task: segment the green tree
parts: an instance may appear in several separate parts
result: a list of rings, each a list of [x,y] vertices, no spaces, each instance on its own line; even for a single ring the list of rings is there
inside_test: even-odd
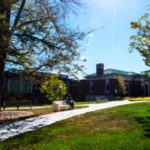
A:
[[[41,86],[41,92],[46,94],[46,95],[48,99],[48,100],[52,101],[57,100],[62,100],[62,99],[65,95],[67,92],[67,88],[66,84],[55,75],[51,75],[50,79],[49,79],[44,82],[43,83]]]
[[[147,13],[144,15],[135,22],[131,22],[131,28],[135,30],[137,30],[137,34],[136,35],[132,35],[130,38],[130,47],[132,52],[132,50],[136,50],[142,55],[140,56],[144,57],[144,61],[147,66],[150,66],[150,14]]]
[[[125,96],[126,92],[125,78],[123,76],[119,76],[118,79],[119,90],[119,94],[121,97]]]
[[[150,78],[150,70],[146,70],[148,71],[142,71],[141,73],[144,77],[149,78]]]
[[[67,72],[73,75],[75,75],[77,71],[82,70],[82,66],[77,63],[80,57],[80,51],[79,49],[80,45],[80,41],[84,38],[86,34],[82,32],[77,28],[73,28],[68,24],[69,15],[75,11],[75,6],[79,4],[78,0],[31,0],[0,0],[0,49],[0,105],[2,99],[3,89],[4,71],[7,67],[16,68],[20,68],[26,71],[30,74],[38,70],[50,70],[48,71],[56,70],[59,72]]]

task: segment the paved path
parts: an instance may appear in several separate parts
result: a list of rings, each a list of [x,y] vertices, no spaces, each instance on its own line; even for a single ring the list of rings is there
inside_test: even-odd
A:
[[[9,125],[0,125],[0,141],[7,139],[16,135],[30,131],[32,131],[45,126],[55,123],[55,122],[63,120],[77,115],[85,114],[85,113],[97,110],[108,108],[116,106],[118,106],[132,103],[136,103],[134,102],[130,102],[126,100],[122,101],[116,101],[104,103],[98,104],[89,104],[89,107],[80,109],[70,110],[66,111],[58,112],[51,114],[44,115],[37,117],[31,118],[16,122],[8,124]]]

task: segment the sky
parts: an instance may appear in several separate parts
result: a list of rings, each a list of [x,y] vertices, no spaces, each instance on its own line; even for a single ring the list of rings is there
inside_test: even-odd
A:
[[[150,4],[150,0],[82,0],[84,6],[78,11],[78,15],[73,19],[74,23],[79,25],[80,29],[83,31],[87,31],[93,29],[98,29],[93,32],[86,37],[86,41],[82,43],[85,50],[81,52],[81,60],[86,58],[87,62],[83,63],[85,67],[84,71],[88,74],[95,73],[96,71],[96,63],[104,63],[105,69],[111,68],[116,69],[127,71],[131,71],[139,73],[144,70],[150,69],[149,67],[144,64],[143,59],[138,52],[135,51],[129,54],[129,46],[130,36],[137,32],[130,28],[130,22],[135,21],[147,12],[148,12],[148,4]],[[83,77],[79,74],[80,78]]]

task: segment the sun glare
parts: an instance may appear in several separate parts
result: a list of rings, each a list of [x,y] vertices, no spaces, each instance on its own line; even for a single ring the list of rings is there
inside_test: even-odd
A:
[[[137,0],[93,0],[88,2],[91,3],[93,7],[107,10],[108,11],[112,12],[115,6],[117,6],[119,10],[120,9],[123,9],[130,8],[134,9],[135,8],[136,10],[137,6]]]

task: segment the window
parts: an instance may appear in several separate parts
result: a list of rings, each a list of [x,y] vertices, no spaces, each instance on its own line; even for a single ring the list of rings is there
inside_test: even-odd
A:
[[[20,91],[19,80],[17,79],[9,79],[9,88],[8,93],[19,93]]]
[[[22,82],[22,92],[25,93],[32,93],[32,84],[30,80],[25,80],[25,78]]]
[[[109,93],[110,90],[109,79],[106,79],[105,82],[105,93]]]
[[[92,93],[94,92],[94,85],[93,81],[90,81],[90,83],[89,92]]]

